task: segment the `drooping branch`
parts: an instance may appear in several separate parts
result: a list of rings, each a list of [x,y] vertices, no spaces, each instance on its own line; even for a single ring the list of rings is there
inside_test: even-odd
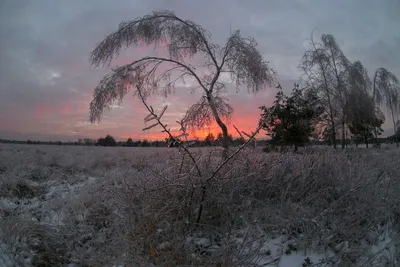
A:
[[[115,101],[122,102],[123,97],[127,94],[130,89],[135,88],[135,84],[139,79],[144,83],[142,87],[147,89],[142,92],[145,98],[152,94],[162,94],[166,96],[174,90],[176,81],[184,79],[185,76],[192,76],[206,92],[207,89],[203,80],[187,65],[175,60],[159,57],[145,57],[131,63],[114,69],[112,73],[104,77],[97,86],[94,91],[94,97],[90,105],[90,122],[94,122],[99,121],[104,111],[108,110],[114,103]],[[157,72],[158,68],[164,63],[173,65],[165,70],[161,74]],[[172,79],[172,74],[178,72],[180,73],[176,79]],[[129,77],[130,82],[127,81]]]
[[[349,86],[350,84],[350,90],[361,90],[365,92],[370,93],[371,92],[372,84],[367,71],[364,67],[360,61],[356,61],[349,67],[348,76]]]
[[[272,84],[275,79],[276,72],[269,66],[269,62],[265,61],[261,53],[257,48],[257,42],[252,38],[245,38],[241,36],[240,31],[235,31],[229,38],[223,52],[221,67],[225,66],[231,72],[231,77],[235,82],[238,87],[244,84],[254,93],[264,89]]]
[[[133,46],[137,47],[142,43],[149,45],[154,44],[156,47],[162,45],[166,44],[168,50],[171,58],[177,61],[181,61],[184,57],[191,57],[200,51],[205,52],[205,56],[218,67],[215,55],[214,46],[209,42],[210,35],[205,29],[191,21],[178,18],[172,11],[161,11],[137,18],[128,22],[121,22],[117,31],[107,36],[96,48],[90,55],[90,62],[92,66],[97,67],[103,64],[109,63],[120,53],[122,48]]]
[[[379,106],[383,104],[383,100],[390,98],[392,87],[399,84],[399,81],[397,77],[391,72],[386,69],[381,67],[382,68],[377,69],[374,75],[373,84],[373,97],[376,102]]]
[[[324,34],[321,36],[322,44],[323,46],[328,53],[328,55],[330,59],[328,63],[335,73],[335,75],[340,76],[341,72],[347,70],[351,63],[350,62],[344,54],[337,42],[334,36],[330,34]]]
[[[114,73],[105,76],[100,82],[98,86],[94,90],[93,99],[90,104],[90,119],[89,117],[90,123],[99,122],[104,112],[110,109],[116,100],[120,104],[123,98],[128,92],[129,88],[124,82],[123,75],[117,75]]]

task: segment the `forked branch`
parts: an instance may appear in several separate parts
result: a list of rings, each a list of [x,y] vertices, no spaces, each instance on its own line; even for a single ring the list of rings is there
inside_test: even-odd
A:
[[[163,129],[163,131],[167,133],[169,137],[175,141],[185,152],[189,156],[191,160],[194,164],[199,177],[203,177],[202,173],[193,155],[192,154],[184,144],[175,137],[174,137],[169,129],[167,129],[167,125],[166,125],[161,122],[161,118],[167,108],[167,106],[165,106],[160,114],[158,115],[155,113],[153,108],[146,103],[145,99],[142,95],[141,90],[139,87],[137,90],[139,97],[146,108],[150,114],[145,118],[145,120],[151,118],[152,120],[156,120],[156,123],[148,127],[143,129],[143,130],[152,128],[158,125],[160,125]]]

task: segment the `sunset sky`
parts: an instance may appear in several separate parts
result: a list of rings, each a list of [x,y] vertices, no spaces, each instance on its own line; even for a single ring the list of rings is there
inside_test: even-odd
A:
[[[172,10],[180,17],[194,21],[210,31],[214,42],[223,45],[231,30],[240,29],[243,36],[251,36],[256,39],[265,58],[278,73],[278,80],[286,91],[290,91],[300,74],[297,67],[312,31],[317,28],[316,34],[327,33],[333,34],[350,60],[360,60],[368,70],[371,77],[374,70],[382,65],[400,77],[400,0],[337,0],[333,1],[321,0],[254,0],[248,1],[228,0],[200,1],[156,0],[152,1],[112,0],[1,0],[0,5],[0,138],[23,140],[75,140],[88,137],[96,139],[109,133],[120,140],[130,137],[137,139],[165,139],[165,135],[157,128],[144,132],[146,111],[139,101],[127,94],[122,105],[114,108],[97,124],[89,124],[89,106],[95,86],[110,69],[106,66],[96,71],[89,66],[89,54],[104,37],[117,29],[120,22],[130,20],[157,10]],[[234,86],[228,85],[227,97],[235,110],[229,129],[233,135],[237,135],[232,129],[232,124],[249,133],[256,125],[260,112],[257,107],[271,104],[277,90],[272,88],[253,96],[244,89],[237,93]],[[172,125],[175,120],[182,118],[187,108],[199,99],[200,91],[191,92],[191,87],[197,86],[193,81],[185,85],[177,85],[176,93],[165,99],[161,97],[149,99],[154,108],[160,109],[165,104],[170,105],[163,119]],[[160,54],[164,51],[153,51],[153,47],[141,47],[136,49],[131,48],[113,63],[122,64],[150,54]],[[192,137],[202,137],[209,131],[219,132],[214,127],[195,133],[191,133]],[[392,134],[391,118],[387,118],[384,126],[385,134]]]

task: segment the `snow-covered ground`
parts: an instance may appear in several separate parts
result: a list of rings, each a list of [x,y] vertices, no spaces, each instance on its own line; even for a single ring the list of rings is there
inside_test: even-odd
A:
[[[0,266],[275,266],[279,267],[332,266],[400,266],[400,239],[399,235],[400,207],[400,161],[399,150],[376,150],[336,154],[332,152],[302,155],[274,154],[246,151],[209,184],[205,201],[201,202],[201,186],[204,181],[195,174],[188,158],[183,159],[176,149],[154,148],[118,148],[0,145]],[[209,151],[195,149],[204,176],[218,164],[218,158]],[[195,224],[202,203],[203,215],[199,224]]]

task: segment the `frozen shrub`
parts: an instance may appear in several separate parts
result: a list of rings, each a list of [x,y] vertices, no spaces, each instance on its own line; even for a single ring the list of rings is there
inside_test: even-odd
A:
[[[37,184],[26,179],[20,178],[13,178],[9,175],[3,178],[5,179],[0,180],[0,197],[10,197],[25,198],[29,199],[32,198],[37,197],[44,193],[44,190]]]

